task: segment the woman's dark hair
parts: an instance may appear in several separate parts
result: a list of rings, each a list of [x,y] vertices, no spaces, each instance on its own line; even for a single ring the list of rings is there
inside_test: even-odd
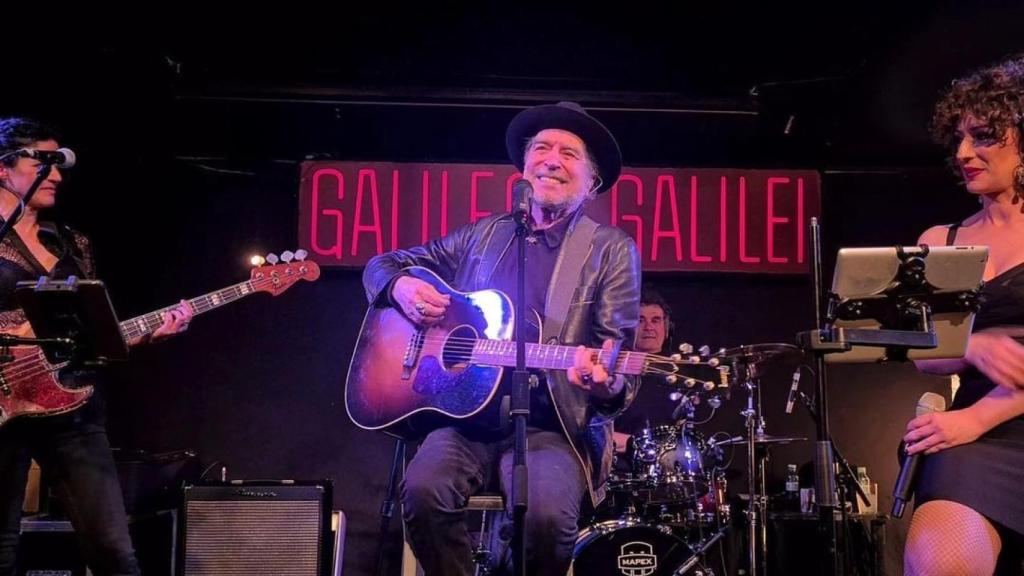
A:
[[[972,117],[991,131],[994,142],[1005,144],[1007,129],[1014,128],[1019,136],[1024,132],[1024,54],[1019,54],[977,71],[967,76],[953,81],[952,85],[937,102],[931,126],[932,135],[936,142],[954,150],[960,141],[959,127],[964,118]]]
[[[29,147],[39,141],[59,139],[58,133],[53,128],[31,119],[18,117],[0,118],[0,156],[21,148]],[[17,159],[15,156],[4,161],[6,165],[13,166]]]

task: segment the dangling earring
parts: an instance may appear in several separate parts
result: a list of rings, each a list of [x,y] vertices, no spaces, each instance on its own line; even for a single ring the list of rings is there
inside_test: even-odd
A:
[[[1021,213],[1024,213],[1024,203],[1021,201],[1024,200],[1024,165],[1019,165],[1014,169],[1013,176],[1013,180],[1014,196],[1012,200],[1012,204],[1022,203],[1021,208]]]

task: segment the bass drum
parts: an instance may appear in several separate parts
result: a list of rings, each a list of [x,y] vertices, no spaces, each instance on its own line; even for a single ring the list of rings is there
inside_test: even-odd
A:
[[[627,518],[602,522],[592,525],[581,531],[575,546],[569,576],[668,576],[684,574],[690,571],[686,564],[697,564],[693,549],[667,526],[646,524],[634,518]]]

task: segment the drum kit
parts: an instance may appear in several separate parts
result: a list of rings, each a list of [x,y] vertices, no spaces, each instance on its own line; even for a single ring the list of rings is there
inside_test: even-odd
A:
[[[746,447],[747,507],[743,515],[749,558],[749,574],[756,574],[766,558],[766,517],[768,501],[765,482],[767,447],[805,439],[765,435],[765,422],[761,412],[760,377],[770,366],[798,363],[802,354],[798,347],[786,344],[756,344],[711,352],[702,348],[701,363],[719,370],[718,381],[695,385],[694,379],[668,378],[668,382],[675,385],[669,398],[678,404],[670,423],[644,427],[633,435],[622,466],[608,479],[606,504],[597,511],[593,521],[580,532],[575,546],[570,574],[632,576],[690,575],[715,576],[705,559],[709,550],[725,536],[734,523],[726,493],[728,464],[723,446]],[[695,419],[695,406],[703,400],[716,409],[735,389],[746,393],[745,434],[718,441],[699,432]],[[686,354],[691,349],[685,345],[679,348]]]

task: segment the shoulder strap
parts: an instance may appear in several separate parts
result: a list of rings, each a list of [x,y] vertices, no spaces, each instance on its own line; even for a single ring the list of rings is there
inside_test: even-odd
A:
[[[961,225],[959,222],[950,225],[947,230],[947,234],[946,238],[945,245],[950,246],[954,244],[956,236]]]

